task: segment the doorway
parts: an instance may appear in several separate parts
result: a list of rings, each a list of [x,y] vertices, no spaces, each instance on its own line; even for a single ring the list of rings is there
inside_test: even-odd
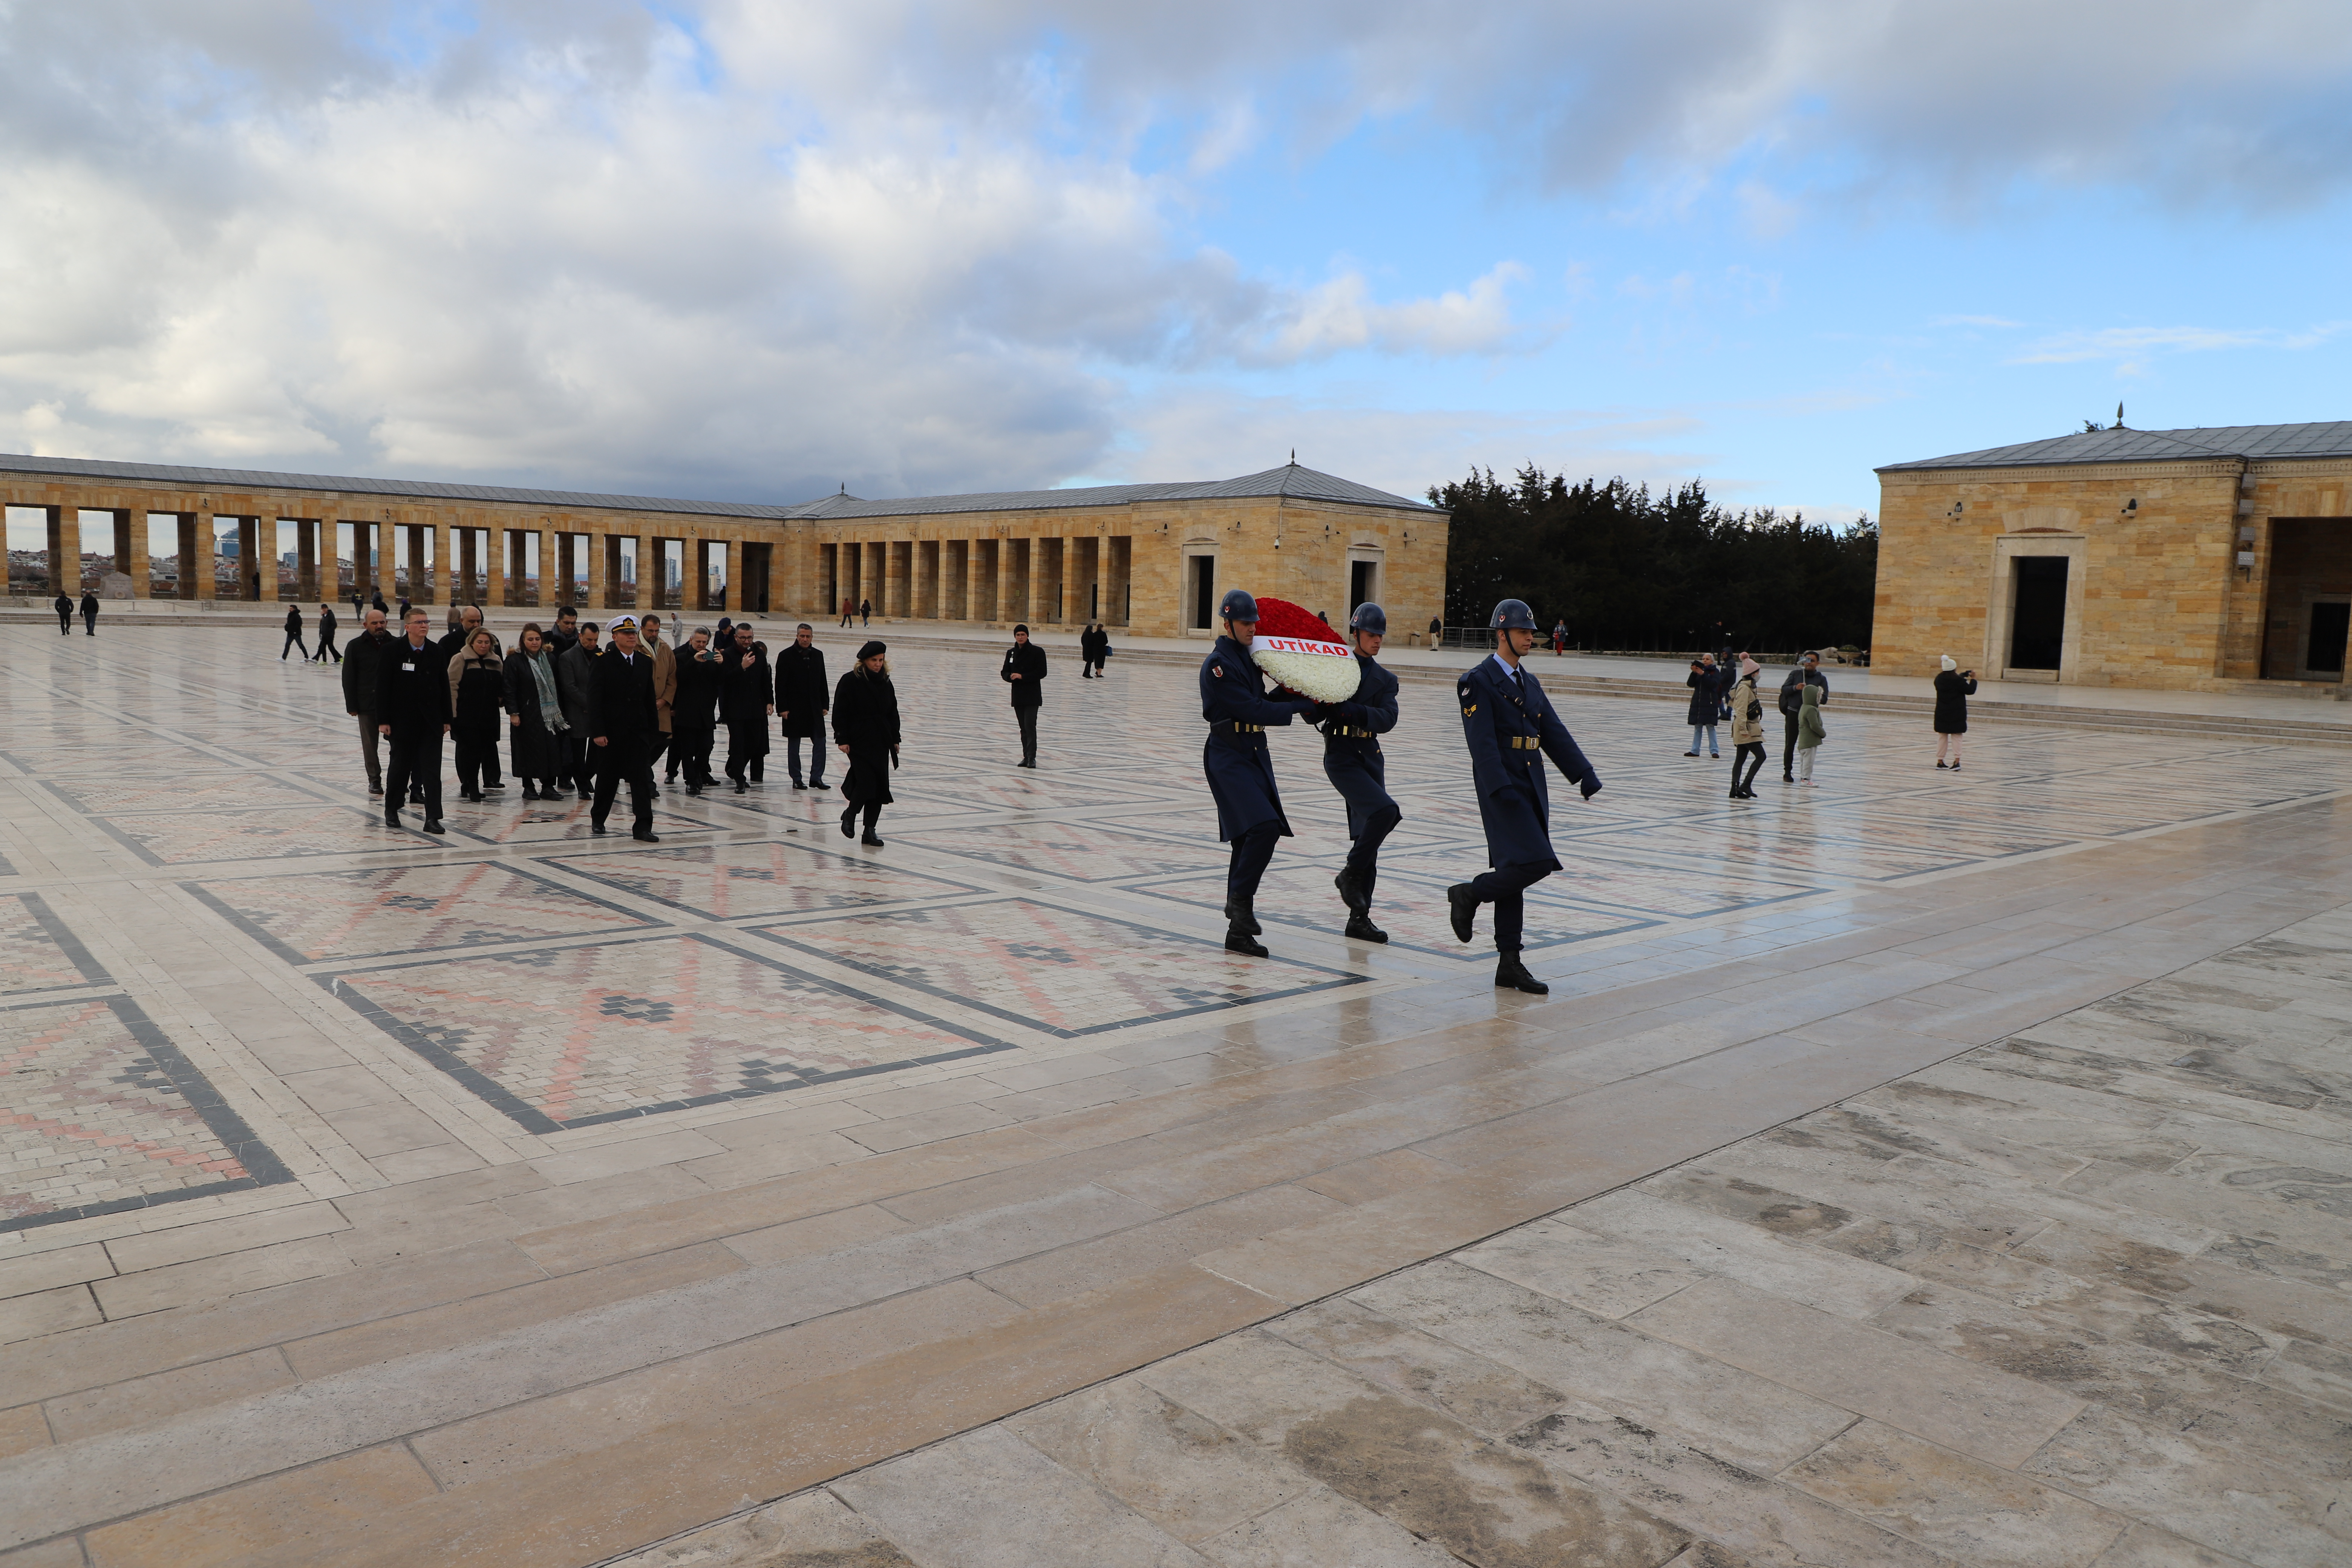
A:
[[[2012,669],[2057,671],[2060,668],[2064,638],[2069,560],[2063,556],[2022,556],[2014,558],[2014,589],[2008,667]]]
[[[1348,612],[1351,619],[1355,608],[1364,604],[1377,601],[1379,591],[1379,563],[1365,560],[1351,560],[1349,563],[1349,583]]]
[[[2269,523],[2271,547],[2267,573],[2267,610],[2261,673],[2264,679],[2341,683],[2346,678],[2347,631],[2352,631],[2352,521],[2335,519],[2274,519]]]
[[[1197,554],[1186,557],[1187,582],[1188,629],[1199,631],[1211,630],[1214,624],[1214,608],[1215,556],[1207,554]]]

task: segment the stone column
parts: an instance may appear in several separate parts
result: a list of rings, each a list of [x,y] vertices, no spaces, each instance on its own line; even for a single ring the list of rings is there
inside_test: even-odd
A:
[[[195,598],[205,601],[217,600],[216,550],[216,519],[215,514],[202,511],[193,514],[193,534],[191,544],[195,579]],[[184,581],[190,568],[190,563],[184,559],[183,573]]]
[[[1102,616],[1106,624],[1129,625],[1129,605],[1132,544],[1131,536],[1115,536],[1106,541],[1108,558],[1104,573]]]
[[[77,506],[47,508],[48,555],[47,572],[51,598],[61,591],[78,599],[81,592],[79,514]]]
[[[152,597],[152,563],[149,539],[149,514],[143,506],[116,511],[117,566],[131,577],[132,598],[142,599]]]
[[[318,588],[318,523],[313,520],[296,520],[297,593],[299,601],[307,604],[318,602],[320,598]]]
[[[509,603],[508,530],[498,521],[499,513],[489,513],[483,563],[487,585],[482,598],[487,620],[489,612]]]

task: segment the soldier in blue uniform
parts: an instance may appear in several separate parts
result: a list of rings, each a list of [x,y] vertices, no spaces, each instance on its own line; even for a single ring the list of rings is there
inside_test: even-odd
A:
[[[1377,603],[1359,605],[1348,622],[1360,675],[1360,686],[1352,700],[1323,708],[1319,715],[1326,742],[1323,764],[1328,778],[1347,802],[1351,850],[1334,884],[1349,911],[1344,933],[1349,938],[1372,942],[1387,942],[1387,933],[1368,919],[1381,845],[1402,819],[1402,810],[1385,788],[1383,755],[1379,739],[1398,722],[1398,679],[1376,661],[1385,635],[1385,613]]]
[[[1536,642],[1536,624],[1528,605],[1510,598],[1498,603],[1490,620],[1497,651],[1459,678],[1457,690],[1489,854],[1489,871],[1447,889],[1453,930],[1461,942],[1469,942],[1477,905],[1495,904],[1495,936],[1499,956],[1496,984],[1539,995],[1549,989],[1520,963],[1525,889],[1561,868],[1549,842],[1548,789],[1541,757],[1548,755],[1587,800],[1602,785],[1523,659]]]
[[[1203,770],[1217,805],[1221,840],[1232,844],[1228,879],[1226,951],[1264,957],[1269,951],[1254,939],[1263,930],[1253,914],[1254,896],[1279,838],[1292,833],[1282,810],[1265,731],[1271,726],[1287,726],[1295,715],[1313,711],[1317,705],[1307,699],[1271,699],[1247,648],[1259,616],[1254,595],[1236,588],[1226,593],[1218,611],[1225,628],[1200,669],[1202,711],[1210,727],[1203,755]]]

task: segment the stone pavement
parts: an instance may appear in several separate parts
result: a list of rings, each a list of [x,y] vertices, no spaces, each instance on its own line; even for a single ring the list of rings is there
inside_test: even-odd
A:
[[[576,805],[456,807],[444,843],[373,821],[330,673],[278,664],[258,637],[211,629],[53,639],[12,627],[0,910],[9,1085],[1,1144],[0,1563],[598,1563],[790,1493],[788,1551],[673,1542],[711,1562],[1432,1561],[2076,1562],[2327,1562],[2342,1473],[2342,1140],[2343,763],[2334,751],[2022,727],[1972,735],[1966,772],[1939,775],[1912,724],[1832,712],[1821,784],[1735,808],[1721,764],[1684,760],[1678,703],[1570,706],[1610,789],[1559,814],[1565,874],[1530,899],[1531,960],[1553,996],[1503,995],[1443,928],[1442,886],[1482,860],[1449,705],[1414,688],[1390,758],[1407,817],[1383,868],[1384,950],[1338,939],[1341,819],[1305,731],[1276,738],[1295,823],[1261,903],[1274,961],[1219,950],[1219,867],[1187,672],[1143,665],[1047,689],[1045,772],[1023,773],[992,658],[915,651],[898,667],[911,741],[880,851],[852,846],[776,765],[752,795],[664,799],[661,847],[589,838]],[[1139,1494],[1124,1464],[1177,1476],[1195,1447],[1217,1501]],[[740,1542],[782,1528],[759,1513],[721,1528]]]

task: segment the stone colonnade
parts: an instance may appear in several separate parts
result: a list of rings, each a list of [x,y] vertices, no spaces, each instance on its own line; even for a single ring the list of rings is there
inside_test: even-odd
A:
[[[892,619],[1081,625],[1093,618],[1121,627],[1129,625],[1134,566],[1132,535],[1025,535],[994,532],[979,537],[846,539],[815,543],[809,596],[816,605],[837,614],[844,605],[871,605],[873,616]]]

